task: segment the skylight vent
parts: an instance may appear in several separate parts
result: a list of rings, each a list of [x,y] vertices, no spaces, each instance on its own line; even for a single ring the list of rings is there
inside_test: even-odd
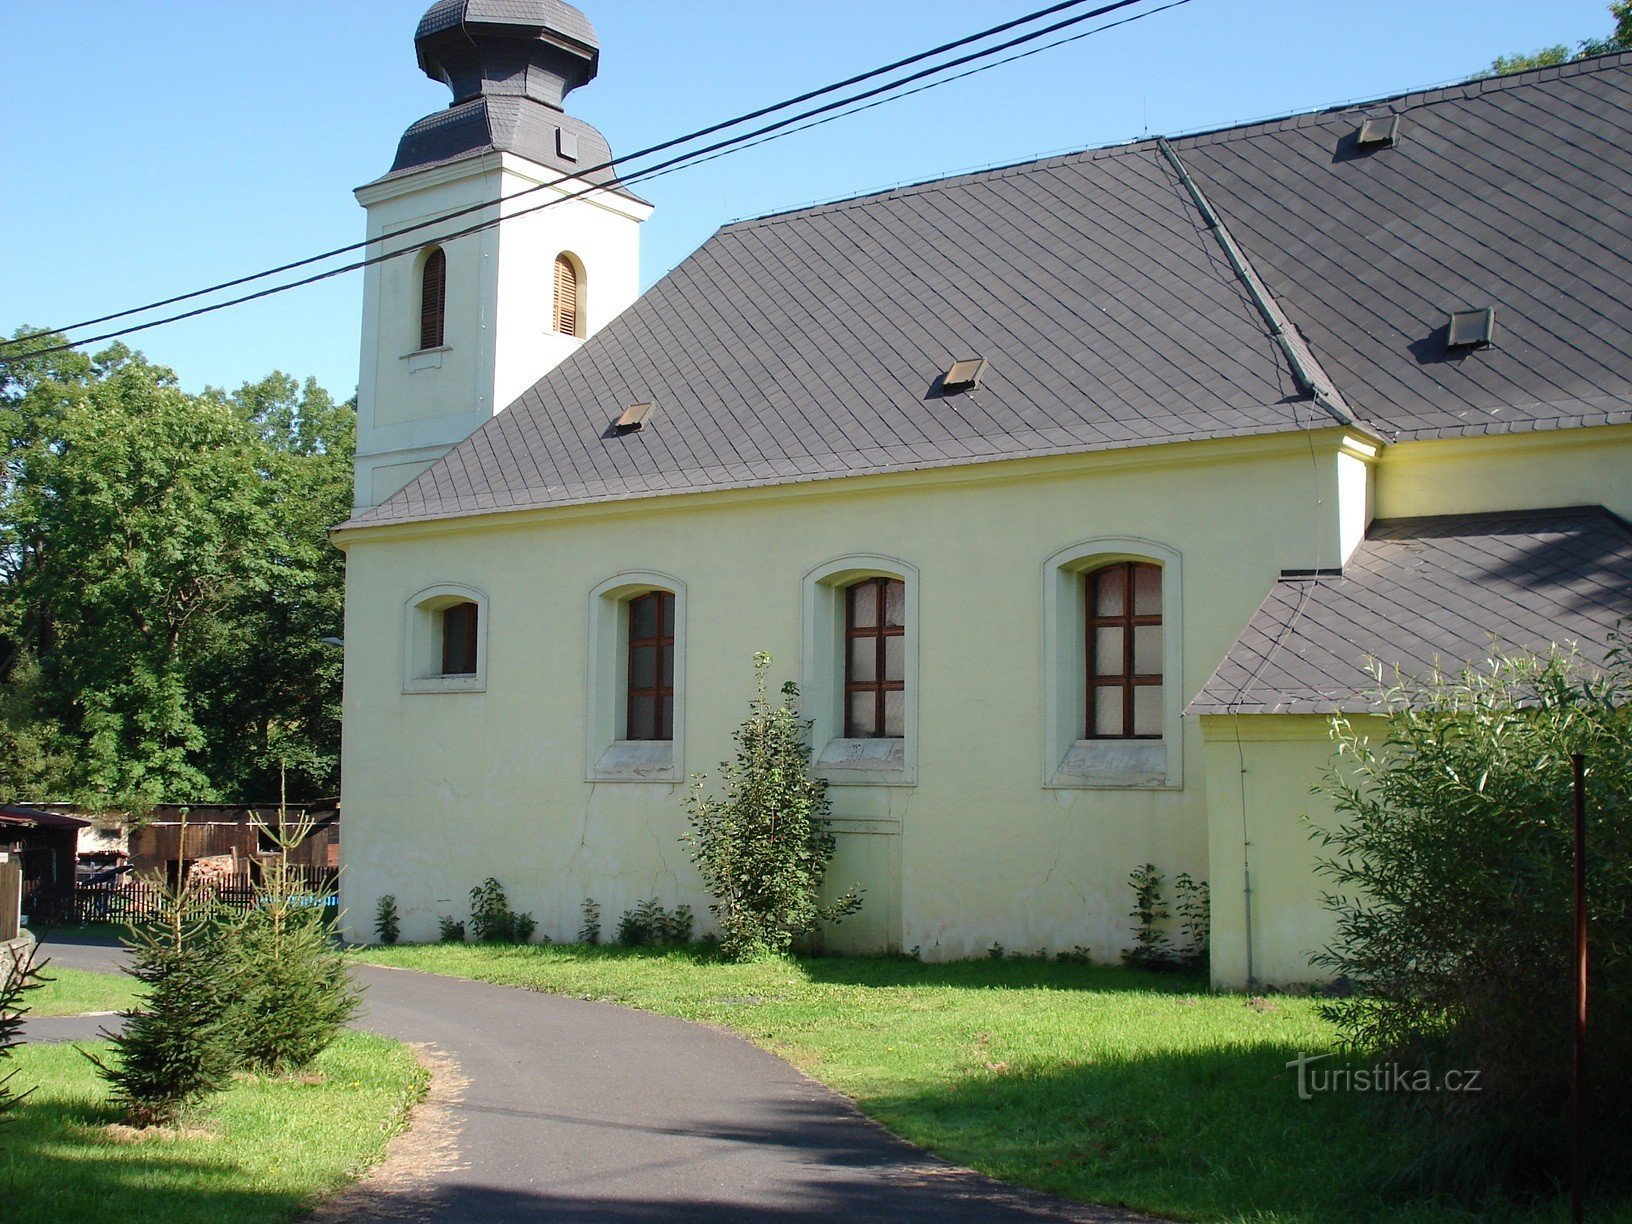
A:
[[[1386,116],[1367,118],[1362,122],[1356,136],[1356,142],[1359,147],[1370,149],[1393,147],[1398,141],[1400,124],[1400,115],[1394,114]]]
[[[1493,307],[1453,311],[1450,316],[1447,339],[1450,348],[1480,348],[1489,346],[1494,340],[1495,312]]]
[[[654,409],[655,405],[651,403],[637,403],[626,408],[615,424],[614,428],[619,434],[632,432],[641,430],[648,417]]]
[[[978,388],[987,366],[987,360],[977,357],[955,361],[942,379],[943,390],[952,391]]]

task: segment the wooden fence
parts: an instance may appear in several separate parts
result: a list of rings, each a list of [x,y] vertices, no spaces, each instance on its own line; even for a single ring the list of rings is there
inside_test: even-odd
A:
[[[41,883],[24,887],[23,908],[33,926],[93,922],[125,922],[157,912],[162,902],[160,890],[151,882],[141,879],[126,879],[115,883],[99,885],[52,886]],[[243,911],[254,907],[258,903],[259,891],[247,877],[240,876],[208,890],[217,902],[226,908]],[[338,909],[333,887],[337,873],[328,871],[307,872],[306,885],[312,889],[311,901],[325,905],[333,913]]]

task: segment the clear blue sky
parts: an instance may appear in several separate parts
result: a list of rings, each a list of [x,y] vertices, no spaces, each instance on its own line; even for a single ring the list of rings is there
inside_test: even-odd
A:
[[[415,65],[411,34],[428,0],[0,0],[0,331],[74,321],[361,238],[364,217],[350,190],[387,170],[402,129],[449,100]],[[1152,133],[1171,133],[1376,96],[1472,75],[1497,55],[1607,34],[1612,24],[1604,0],[1196,0],[1174,11],[783,141],[638,187],[658,207],[643,229],[643,282],[651,284],[727,220],[914,180]],[[603,44],[600,78],[569,98],[569,109],[600,128],[623,153],[1040,7],[1034,0],[581,0]],[[355,274],[278,298],[143,334],[129,342],[177,370],[185,386],[235,385],[276,368],[317,378],[342,397],[355,388],[362,279]]]

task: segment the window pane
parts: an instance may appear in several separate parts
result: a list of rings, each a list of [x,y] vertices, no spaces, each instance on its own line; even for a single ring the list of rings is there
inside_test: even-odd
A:
[[[475,652],[475,625],[476,605],[462,601],[449,607],[442,612],[442,673],[449,675],[472,674],[476,671]]]
[[[1119,676],[1124,674],[1124,628],[1108,628],[1094,629],[1094,655],[1091,674],[1098,676]]]
[[[653,688],[656,684],[656,649],[652,647],[636,647],[631,651],[630,668],[630,688],[641,689]]]
[[[654,715],[656,702],[654,698],[647,696],[630,698],[629,711],[629,739],[651,739],[654,734]]]
[[[1119,737],[1123,735],[1123,689],[1119,686],[1097,686],[1092,691],[1092,720],[1090,726],[1091,735],[1101,737]]]
[[[1154,565],[1141,563],[1134,566],[1134,614],[1139,615],[1160,615],[1162,610],[1161,605],[1161,568]]]
[[[672,696],[664,696],[655,700],[660,713],[660,725],[654,733],[656,739],[673,740],[673,701]]]
[[[884,638],[885,652],[885,680],[893,682],[904,682],[905,635],[895,635]]]
[[[850,588],[850,628],[871,627],[876,624],[877,612],[877,585],[870,581],[865,581]]]
[[[889,580],[884,584],[885,604],[885,622],[888,627],[904,627],[904,583],[897,580]]]
[[[870,692],[850,694],[849,699],[850,718],[848,731],[851,737],[869,737],[876,734],[874,694]]]
[[[850,668],[848,680],[853,682],[870,683],[876,679],[876,638],[871,637],[849,639]]]
[[[672,687],[673,679],[673,645],[665,645],[659,648],[660,669],[656,683],[663,687]]]
[[[904,692],[898,691],[885,692],[885,721],[883,735],[887,737],[904,737]]]
[[[1162,730],[1162,686],[1158,685],[1134,687],[1134,735],[1160,735]]]
[[[632,638],[646,638],[655,636],[657,625],[657,600],[652,594],[635,598],[630,604],[631,634]]]
[[[1100,616],[1117,616],[1125,614],[1126,569],[1121,565],[1114,565],[1098,571],[1091,575],[1092,584],[1095,589],[1094,600],[1094,614]]]
[[[1134,673],[1145,675],[1160,675],[1162,671],[1162,652],[1163,630],[1160,625],[1142,625],[1134,627]]]

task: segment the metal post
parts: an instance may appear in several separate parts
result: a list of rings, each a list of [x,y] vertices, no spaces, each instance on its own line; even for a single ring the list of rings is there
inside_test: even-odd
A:
[[[1587,923],[1585,841],[1586,835],[1585,756],[1572,753],[1574,813],[1574,939],[1573,956],[1575,973],[1574,998],[1572,1093],[1572,1130],[1571,1220],[1577,1224],[1583,1220],[1583,1192],[1585,1156],[1584,1103],[1587,1088],[1586,1071],[1587,975]]]

